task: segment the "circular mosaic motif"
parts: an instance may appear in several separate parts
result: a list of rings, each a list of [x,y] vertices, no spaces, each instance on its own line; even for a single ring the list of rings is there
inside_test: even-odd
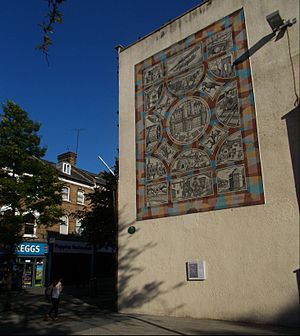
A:
[[[171,111],[168,121],[168,127],[167,131],[170,137],[175,143],[182,144],[188,144],[193,142],[199,138],[204,132],[209,122],[209,108],[205,101],[200,98],[186,98],[178,103]]]

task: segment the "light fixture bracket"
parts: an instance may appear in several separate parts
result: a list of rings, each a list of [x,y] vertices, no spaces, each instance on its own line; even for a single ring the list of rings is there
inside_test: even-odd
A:
[[[279,10],[276,11],[266,16],[266,19],[270,26],[273,32],[281,31],[286,28],[291,26],[297,22],[296,18],[291,19],[287,20],[282,19],[281,16],[279,12]]]

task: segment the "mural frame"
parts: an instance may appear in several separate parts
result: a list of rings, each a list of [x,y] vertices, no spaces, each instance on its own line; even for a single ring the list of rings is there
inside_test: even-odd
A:
[[[244,9],[235,12],[163,50],[135,65],[135,117],[136,145],[136,192],[137,220],[142,220],[245,206],[265,204],[256,123],[256,114],[250,64],[248,59],[233,66],[233,61],[248,51]]]

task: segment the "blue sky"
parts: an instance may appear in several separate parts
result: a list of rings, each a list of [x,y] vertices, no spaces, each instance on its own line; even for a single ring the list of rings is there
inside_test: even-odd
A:
[[[57,155],[67,151],[78,151],[77,167],[96,173],[107,169],[98,158],[99,154],[111,167],[117,154],[118,144],[118,96],[117,53],[114,47],[119,44],[127,46],[161,26],[199,4],[201,0],[155,0],[149,1],[139,0],[67,0],[61,7],[64,23],[56,26],[52,36],[53,44],[50,48],[49,67],[43,54],[35,48],[42,40],[42,32],[38,24],[42,22],[47,12],[47,0],[0,0],[0,39],[1,43],[0,54],[0,105],[11,99],[28,112],[30,118],[41,123],[40,135],[43,144],[48,148],[45,159],[56,163]],[[79,135],[77,148],[77,134]]]

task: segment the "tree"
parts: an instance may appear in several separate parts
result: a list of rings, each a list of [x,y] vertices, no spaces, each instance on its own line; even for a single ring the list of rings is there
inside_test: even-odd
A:
[[[96,245],[100,248],[104,246],[109,246],[115,248],[116,222],[116,194],[117,178],[112,174],[105,171],[100,174],[100,176],[105,182],[104,186],[96,188],[94,192],[89,194],[87,198],[89,202],[89,211],[86,206],[84,210],[77,213],[77,217],[81,218],[82,237],[91,243]]]
[[[59,24],[63,23],[62,13],[60,12],[59,7],[65,0],[47,0],[48,4],[48,11],[46,17],[46,21],[42,21],[44,22],[39,26],[42,28],[43,34],[43,42],[37,46],[37,49],[41,50],[44,54],[47,62],[49,66],[49,62],[48,59],[49,53],[49,48],[51,44],[52,46],[52,40],[49,34],[53,34],[54,30],[54,25],[58,23]]]
[[[33,223],[48,226],[60,222],[60,218],[63,214],[62,209],[60,207],[62,201],[61,196],[61,192],[62,186],[55,169],[41,159],[45,155],[46,149],[40,146],[40,139],[38,132],[40,128],[40,124],[29,119],[28,114],[20,107],[15,103],[10,101],[3,105],[3,113],[0,117],[0,244],[4,246],[8,253],[11,265],[16,245],[22,240],[23,227],[27,223]]]
[[[77,212],[76,216],[82,219],[81,221],[82,237],[92,244],[93,250],[91,261],[91,272],[90,295],[95,297],[97,290],[97,283],[95,277],[95,256],[97,248],[108,247],[115,249],[117,248],[117,207],[116,203],[117,197],[117,183],[118,161],[117,158],[114,171],[115,175],[104,171],[99,174],[105,184],[95,189],[93,193],[90,193],[87,197],[89,201],[89,208],[85,207],[82,211]]]

